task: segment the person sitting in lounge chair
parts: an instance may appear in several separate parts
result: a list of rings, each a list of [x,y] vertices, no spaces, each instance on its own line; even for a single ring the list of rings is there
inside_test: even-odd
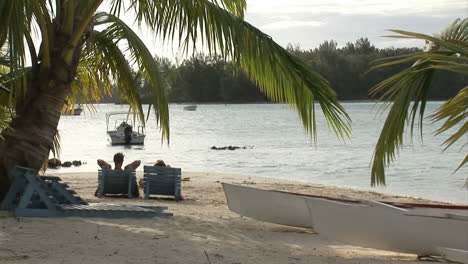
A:
[[[141,163],[141,161],[140,160],[136,160],[129,164],[124,167],[126,168],[122,169],[122,167],[124,159],[124,155],[120,152],[119,152],[115,154],[113,158],[115,166],[114,165],[114,170],[128,170],[132,171],[137,169]],[[103,169],[107,169],[112,170],[112,166],[108,163],[101,159],[97,159],[97,164]]]
[[[154,164],[153,166],[167,167],[171,167],[170,165],[165,163],[163,160],[157,160]],[[144,189],[144,181],[145,180],[141,179],[140,178],[139,183],[140,188]],[[182,193],[180,196],[180,200],[184,200],[183,195],[182,197]]]
[[[157,160],[154,164],[153,166],[169,167],[172,167],[168,164],[167,164],[162,160]]]
[[[167,166],[163,160],[157,160],[154,164],[153,166],[167,167],[171,167],[168,165]],[[144,189],[144,180],[142,179],[140,179],[138,183],[140,188]]]
[[[124,157],[123,153],[119,152],[115,154],[113,158],[114,162],[114,170],[134,171],[138,168],[141,163],[141,161],[140,160],[136,160],[131,163],[127,165],[122,170],[122,166],[124,161]],[[112,166],[108,163],[101,159],[97,159],[97,164],[104,170],[112,170]],[[138,187],[136,181],[134,183],[134,189],[132,192],[134,196],[139,197],[139,192]],[[97,191],[96,189],[95,195],[97,196]]]

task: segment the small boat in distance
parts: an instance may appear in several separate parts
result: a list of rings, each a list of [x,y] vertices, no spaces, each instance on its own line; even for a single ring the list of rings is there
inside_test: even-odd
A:
[[[468,206],[383,202],[360,199],[339,199],[323,196],[310,195],[263,189],[232,184],[222,183],[229,209],[240,215],[267,222],[300,227],[307,227],[312,228],[321,236],[347,243],[351,245],[422,255],[441,256],[449,260],[468,263]]]
[[[195,111],[197,109],[197,105],[187,105],[189,106],[184,106],[183,110],[184,109],[186,111]]]
[[[106,114],[106,121],[107,133],[110,138],[110,143],[113,145],[143,145],[144,143],[145,135],[144,126],[141,125],[137,126],[137,130],[135,132],[132,125],[127,122],[127,118],[128,112],[111,112]],[[113,129],[109,131],[110,120],[112,116],[121,116],[113,121]],[[125,118],[122,117],[125,115]]]

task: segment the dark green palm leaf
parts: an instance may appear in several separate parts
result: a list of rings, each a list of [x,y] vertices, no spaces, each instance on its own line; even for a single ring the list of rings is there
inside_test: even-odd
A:
[[[413,62],[412,66],[374,86],[371,90],[372,95],[380,94],[380,99],[392,104],[374,152],[371,179],[371,185],[380,184],[385,185],[385,168],[392,163],[403,143],[403,135],[406,122],[409,122],[412,136],[416,116],[419,116],[418,120],[421,136],[422,134],[422,123],[428,92],[432,82],[432,78],[436,70],[450,71],[462,74],[468,74],[468,19],[461,20],[457,19],[445,30],[438,37],[398,30],[391,30],[402,35],[391,37],[398,37],[420,39],[427,41],[430,45],[427,52],[417,53],[377,61],[378,65],[374,66],[370,70],[406,63]],[[468,126],[464,121],[466,120],[467,98],[465,88],[456,96],[448,101],[431,116],[435,122],[448,118],[437,132],[439,134],[446,131],[450,128],[463,124],[457,131],[445,141],[446,149],[452,145],[466,134]],[[467,163],[467,156],[457,169]]]
[[[468,133],[468,123],[464,121],[468,120],[468,111],[465,109],[468,109],[468,87],[465,87],[454,97],[445,103],[432,115],[431,114],[431,119],[435,122],[446,120],[443,124],[436,132],[437,136],[451,129],[457,129],[457,131],[450,136],[444,143],[446,149],[448,148],[461,139]],[[468,162],[468,154],[461,163],[456,170],[457,170],[463,166]],[[463,147],[465,147],[468,143],[466,143]],[[460,127],[459,124],[463,124]]]
[[[82,102],[98,101],[105,94],[111,94],[114,81],[122,100],[126,100],[130,105],[131,112],[138,114],[138,117],[144,125],[145,120],[137,87],[137,76],[144,76],[148,81],[152,90],[153,98],[152,106],[155,109],[156,119],[161,128],[163,137],[169,141],[169,115],[168,106],[167,85],[161,76],[158,64],[153,58],[149,51],[137,35],[116,16],[102,12],[95,15],[93,23],[97,26],[105,26],[105,29],[101,31],[94,31],[88,49],[84,51],[74,84],[73,93],[71,98],[79,96]],[[133,71],[134,68],[139,68],[138,72]]]

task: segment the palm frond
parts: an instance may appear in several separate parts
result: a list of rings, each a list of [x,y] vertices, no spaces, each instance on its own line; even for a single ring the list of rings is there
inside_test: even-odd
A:
[[[9,26],[9,22],[10,20],[15,6],[12,4],[15,2],[9,1],[1,1],[0,4],[0,47],[3,47],[6,41],[8,36]]]
[[[0,76],[0,83],[10,91],[10,96],[12,100],[20,100],[26,93],[29,81],[31,74],[31,67],[24,67],[11,72],[11,68],[8,69],[9,71],[1,75]]]
[[[393,57],[377,61],[378,65],[373,66],[370,70],[413,62],[412,66],[390,77],[371,88],[370,95],[380,95],[379,99],[387,102],[386,107],[392,102],[393,103],[388,114],[374,151],[371,176],[371,185],[385,185],[385,170],[394,160],[403,143],[403,135],[406,121],[411,129],[411,139],[413,135],[416,115],[418,117],[420,133],[422,139],[422,124],[427,97],[435,70],[449,71],[461,74],[468,74],[468,19],[461,20],[457,19],[450,25],[437,37],[399,30],[390,30],[401,35],[391,37],[401,37],[426,40],[430,45],[426,52],[409,54],[404,56]],[[459,94],[441,107],[432,117],[435,122],[448,118],[444,125],[436,132],[439,134],[463,122],[466,117],[467,92],[465,87]],[[468,125],[464,124],[461,128],[444,142],[447,148],[467,133]],[[461,163],[457,170],[466,163],[466,159]]]
[[[139,104],[139,97],[137,93],[137,88],[135,85],[133,72],[123,53],[113,40],[113,36],[109,32],[103,31],[105,32],[95,32],[92,41],[92,51],[87,56],[87,63],[85,67],[80,67],[80,76],[86,77],[80,80],[80,86],[90,85],[90,89],[99,87],[100,83],[104,86],[104,91],[109,93],[112,85],[112,80],[116,80],[119,92],[122,97],[127,97],[129,104]],[[98,98],[102,94],[96,94]]]
[[[155,12],[162,13],[165,11],[158,8],[162,6],[161,5],[152,0],[111,0],[111,11],[110,13],[119,17],[122,12],[132,11],[135,13],[138,24],[144,23],[155,30],[156,17],[154,16]],[[244,18],[245,12],[247,5],[246,0],[211,0],[210,2],[226,10],[232,14],[242,19]],[[178,1],[171,0],[173,1],[165,1],[167,5],[175,6],[179,4]]]
[[[384,171],[394,160],[400,148],[403,144],[403,137],[406,121],[410,121],[411,134],[413,134],[413,130],[416,116],[419,116],[420,129],[422,129],[422,124],[427,96],[432,80],[434,70],[427,70],[423,73],[418,72],[414,73],[408,73],[399,79],[396,83],[391,85],[386,92],[387,96],[388,100],[392,100],[393,104],[389,112],[376,145],[374,153],[371,175],[371,185],[384,185],[386,184]],[[389,87],[382,84],[381,89]]]
[[[44,70],[48,68],[51,60],[50,55],[51,48],[50,47],[52,39],[51,38],[52,34],[51,33],[53,29],[52,20],[49,15],[46,1],[32,1],[32,12],[36,20],[41,33],[42,41],[41,45],[42,45],[41,67]]]
[[[14,112],[12,111],[11,96],[11,91],[2,85],[0,83],[0,131],[1,132],[6,129],[12,129],[9,125],[11,120],[14,115]],[[0,134],[0,140],[4,139],[2,135]]]
[[[468,120],[468,87],[465,87],[454,97],[449,100],[442,105],[435,113],[430,116],[433,122],[445,120],[443,124],[436,132],[437,136],[451,129],[455,129],[461,124],[462,124],[448,139],[444,141],[445,149],[449,148],[451,146],[459,140],[463,138],[468,131],[468,123],[464,121]],[[468,160],[466,157],[461,163],[456,170],[460,168],[465,165]]]
[[[0,46],[6,45],[7,58],[9,70],[13,72],[20,70],[24,67],[26,59],[24,40],[24,35],[31,23],[32,19],[32,12],[31,1],[24,1],[4,0],[2,4],[2,16],[0,16],[0,40]],[[15,86],[20,86],[22,83],[16,83]]]
[[[155,111],[156,121],[160,126],[162,133],[162,138],[169,140],[169,116],[167,88],[166,83],[162,77],[158,64],[137,34],[130,29],[125,23],[115,16],[107,13],[100,13],[96,15],[95,24],[108,27],[94,37],[100,43],[94,47],[106,56],[100,56],[100,59],[106,64],[113,75],[114,79],[118,81],[118,88],[121,95],[125,95],[133,112],[138,113],[141,123],[145,123],[144,115],[139,96],[137,86],[136,73],[133,72],[130,65],[138,65],[139,69],[138,73],[145,77],[149,84],[152,94],[152,106]],[[124,51],[130,53],[128,62],[117,44],[123,40],[126,41],[127,47]]]
[[[1,132],[5,129],[11,129],[9,125],[12,117],[12,113],[6,105],[0,104],[0,131]],[[1,133],[0,134],[0,140],[4,140],[4,138]]]
[[[61,147],[60,143],[61,139],[59,131],[57,131],[56,135],[54,137],[53,142],[53,146],[51,150],[52,153],[54,158],[60,158],[61,152]]]

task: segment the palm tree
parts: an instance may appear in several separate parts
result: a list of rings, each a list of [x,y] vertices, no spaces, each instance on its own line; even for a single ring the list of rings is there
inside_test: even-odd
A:
[[[335,93],[324,78],[312,71],[302,62],[277,44],[267,35],[243,20],[246,0],[112,0],[108,2],[109,12],[97,11],[99,7],[104,8],[103,0],[32,0],[28,1],[2,0],[0,4],[0,47],[6,47],[7,52],[4,60],[0,60],[1,66],[9,70],[0,75],[0,82],[12,92],[9,101],[14,109],[15,115],[9,124],[10,129],[4,129],[1,134],[4,138],[0,143],[0,198],[4,195],[10,184],[9,170],[18,165],[39,169],[53,146],[62,107],[66,101],[74,102],[78,96],[82,103],[94,101],[111,92],[110,87],[114,82],[118,85],[120,96],[126,100],[144,123],[144,115],[134,78],[133,69],[138,69],[137,75],[147,78],[152,94],[152,105],[163,136],[169,144],[169,120],[167,91],[157,63],[136,33],[120,19],[123,13],[134,15],[138,24],[145,23],[153,33],[157,34],[167,41],[176,40],[189,54],[189,47],[195,47],[202,43],[209,53],[221,55],[248,74],[272,100],[288,102],[298,112],[305,130],[316,140],[315,102],[318,102],[330,127],[338,136],[345,137],[350,134],[350,119],[336,99]],[[35,32],[40,40],[40,46],[36,47]]]
[[[375,66],[370,70],[409,62],[413,65],[405,70],[384,80],[371,89],[371,94],[381,94],[381,99],[393,104],[390,109],[374,151],[371,178],[371,185],[380,184],[385,186],[385,169],[394,159],[398,150],[403,144],[403,135],[405,127],[405,123],[409,123],[412,135],[416,117],[419,121],[420,132],[422,136],[422,123],[428,94],[434,74],[438,71],[448,71],[468,75],[468,17],[462,20],[457,19],[444,30],[440,35],[432,36],[398,30],[391,30],[400,35],[391,37],[420,39],[426,41],[426,51],[398,57],[393,57],[380,60],[380,64]],[[429,117],[435,122],[444,121],[435,134],[440,134],[449,130],[456,131],[444,142],[445,150],[461,139],[465,139],[462,148],[467,146],[465,134],[468,130],[468,125],[466,121],[468,117],[468,87],[460,87],[458,94],[448,100]],[[455,171],[465,165],[468,161],[468,154],[467,154]]]

